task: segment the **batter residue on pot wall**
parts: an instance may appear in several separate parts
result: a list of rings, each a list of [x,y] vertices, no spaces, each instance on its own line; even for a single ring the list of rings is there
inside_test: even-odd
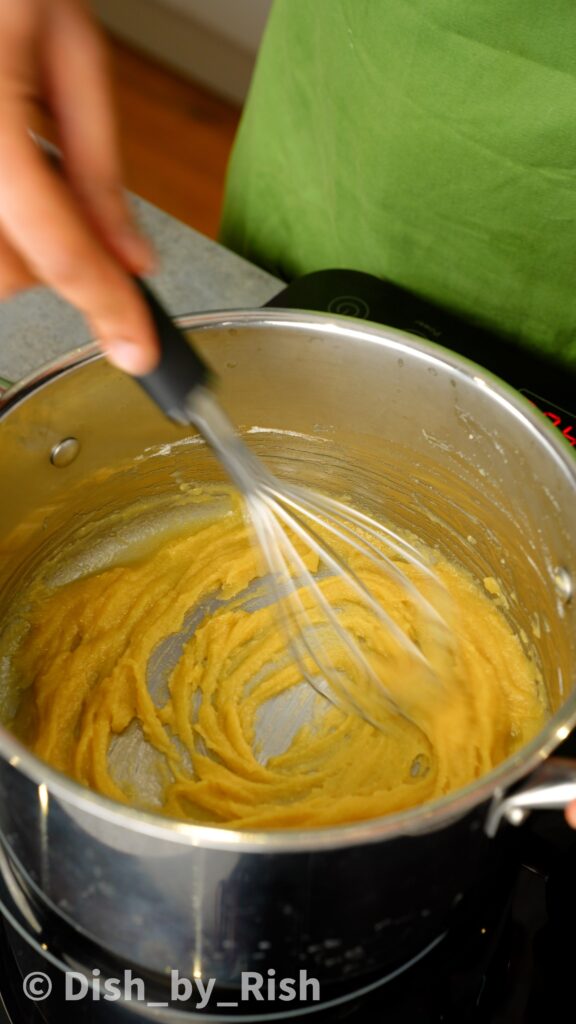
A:
[[[350,711],[336,707],[307,687],[287,653],[287,645],[273,608],[256,600],[245,609],[237,598],[259,576],[259,568],[240,509],[231,496],[229,508],[178,535],[159,536],[100,570],[52,587],[38,573],[26,592],[28,627],[4,654],[11,686],[21,691],[19,711],[10,725],[41,758],[83,784],[120,801],[182,818],[249,829],[312,827],[370,818],[432,800],[481,776],[531,738],[546,719],[537,673],[503,616],[482,588],[448,561],[436,560],[435,571],[451,594],[455,643],[448,655],[442,683],[409,676],[409,661],[389,684],[403,715],[383,704],[373,708],[384,728],[378,729]],[[328,577],[321,584],[376,665],[390,666],[388,635],[369,612],[360,607],[337,579]],[[418,642],[427,642],[404,591],[355,557],[356,572],[366,577],[381,603]],[[175,664],[159,684],[152,671],[163,641],[189,625],[191,608],[197,612]],[[272,752],[267,755],[261,708],[285,693],[294,695],[290,714],[277,703]],[[291,714],[306,706],[310,720],[294,729]]]

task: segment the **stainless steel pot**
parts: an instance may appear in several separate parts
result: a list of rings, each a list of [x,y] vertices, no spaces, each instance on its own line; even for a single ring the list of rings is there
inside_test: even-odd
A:
[[[158,975],[172,968],[191,976],[215,977],[222,986],[237,987],[241,972],[272,967],[286,975],[304,967],[331,993],[418,957],[439,940],[458,901],[492,866],[511,829],[531,807],[560,807],[576,796],[576,763],[547,759],[576,722],[576,603],[570,599],[576,568],[576,459],[548,421],[512,390],[466,360],[418,338],[346,319],[274,310],[185,317],[179,321],[220,376],[221,401],[250,442],[278,471],[350,496],[441,545],[479,577],[495,576],[505,596],[510,616],[541,665],[550,704],[549,724],[528,746],[476,783],[435,803],[374,821],[307,832],[241,833],[165,820],[119,806],[86,790],[37,761],[6,729],[0,729],[0,827],[5,856],[0,862],[11,886],[113,955]],[[3,497],[0,510],[0,614],[9,622],[11,592],[24,566],[67,536],[73,545],[77,529],[141,495],[168,495],[176,474],[218,479],[219,467],[200,445],[187,443],[187,432],[166,421],[134,384],[87,347],[9,389],[0,398],[0,475]]]

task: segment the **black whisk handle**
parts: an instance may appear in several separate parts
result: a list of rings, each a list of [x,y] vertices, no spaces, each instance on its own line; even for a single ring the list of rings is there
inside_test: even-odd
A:
[[[208,385],[212,378],[210,369],[189,342],[184,334],[174,323],[171,317],[148,285],[140,278],[134,278],[151,314],[160,345],[161,355],[160,362],[154,370],[135,379],[160,408],[171,418],[181,423],[189,421],[187,410],[191,394],[197,386]]]

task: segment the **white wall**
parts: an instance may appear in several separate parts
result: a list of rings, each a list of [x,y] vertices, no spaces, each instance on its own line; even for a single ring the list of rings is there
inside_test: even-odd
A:
[[[94,12],[104,25],[121,38],[187,76],[201,82],[217,93],[240,104],[244,99],[249,85],[260,40],[273,0],[89,0]]]
[[[273,0],[158,0],[164,5],[176,9],[216,32],[220,33],[254,54],[258,47]]]

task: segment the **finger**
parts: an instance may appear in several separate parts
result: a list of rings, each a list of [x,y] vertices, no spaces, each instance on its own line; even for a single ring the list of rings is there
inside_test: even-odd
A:
[[[86,314],[113,363],[132,373],[147,373],[158,361],[157,339],[147,310],[134,284],[94,235],[83,217],[78,204],[63,181],[55,174],[24,129],[25,116],[17,103],[5,103],[0,110],[0,217],[5,236],[34,275],[54,288]]]
[[[50,107],[56,121],[66,174],[85,208],[87,216],[108,247],[134,273],[150,273],[155,265],[151,245],[138,230],[122,187],[122,172],[106,51],[97,29],[76,3],[60,0],[50,8],[50,16],[43,40],[45,86],[48,91]]]
[[[576,801],[571,802],[573,803],[568,804],[565,810],[565,816],[568,823],[572,828],[576,828]]]
[[[17,253],[0,233],[0,301],[9,298],[21,291],[37,284],[37,280]]]

